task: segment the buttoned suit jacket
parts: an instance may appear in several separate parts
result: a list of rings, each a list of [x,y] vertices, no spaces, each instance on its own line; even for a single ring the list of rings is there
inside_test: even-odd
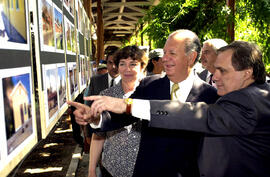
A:
[[[176,176],[191,177],[199,176],[197,161],[203,135],[200,133],[192,133],[187,131],[169,130],[157,128],[152,128],[148,126],[148,121],[143,121],[142,126],[140,146],[133,175],[135,177],[172,177]],[[134,94],[130,97],[134,98],[149,99],[166,100],[170,100],[170,82],[167,76],[163,77],[157,76],[151,76],[141,81]],[[217,98],[216,89],[204,82],[196,76],[194,80],[192,88],[188,96],[187,101],[193,102],[202,101],[209,103],[214,103]],[[102,125],[103,131],[111,126],[114,127],[114,124],[118,125],[124,122],[128,125],[128,122],[133,120],[138,121],[138,119],[128,118],[127,117],[120,119],[118,114],[116,120],[111,112],[112,118],[103,120]],[[166,112],[161,112],[162,114]]]
[[[267,84],[258,84],[254,83],[246,88],[226,94],[219,99],[215,104],[209,105],[202,103],[187,103],[183,104],[178,102],[158,101],[150,101],[151,107],[151,120],[149,126],[154,127],[172,129],[177,129],[190,131],[206,133],[207,135],[204,140],[202,151],[199,163],[201,176],[210,177],[270,177],[270,170],[269,166],[270,162],[270,86]],[[168,113],[166,114],[160,114],[161,111]]]

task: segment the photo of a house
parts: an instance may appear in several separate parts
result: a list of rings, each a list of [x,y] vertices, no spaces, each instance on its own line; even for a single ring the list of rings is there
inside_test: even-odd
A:
[[[74,94],[74,90],[75,88],[74,81],[74,73],[73,75],[74,71],[72,67],[69,67],[69,85],[71,98]]]
[[[72,47],[71,40],[72,42],[71,37],[71,26],[69,20],[68,21],[66,17],[64,21],[65,25],[65,31],[66,45],[66,50],[68,51],[72,51]]]
[[[76,41],[75,38],[76,40],[75,36],[76,34],[75,29],[73,25],[69,26],[71,27],[71,42],[72,52],[75,53],[76,51]]]
[[[55,35],[56,49],[63,50],[63,17],[62,13],[57,9],[59,8],[54,7],[54,17]]]
[[[6,48],[6,44],[9,43],[14,43],[27,44],[27,20],[25,4],[25,0],[0,0],[0,48]]]
[[[78,15],[78,23],[77,21],[78,25],[78,29],[82,34],[83,29],[82,28],[83,21],[82,23],[83,19],[83,15],[82,12],[83,14],[82,9],[82,5],[80,1],[78,1],[78,10],[77,15],[78,13],[77,17]]]
[[[59,103],[59,107],[61,108],[63,106],[66,101],[66,74],[65,66],[61,66],[63,67],[58,67],[58,87]]]
[[[53,22],[53,9],[52,5],[45,0],[43,0],[41,1],[42,25],[43,43],[43,44],[49,46],[53,46],[54,48],[54,39]]]
[[[6,129],[6,136],[8,144],[8,153],[10,153],[18,146],[29,136],[33,133],[32,126],[32,113],[31,98],[30,75],[29,73],[25,74],[8,77],[2,79],[2,85],[3,89],[5,117]]]
[[[48,104],[49,118],[53,118],[51,117],[57,112],[58,108],[57,90],[57,68],[54,68],[46,70],[46,84],[47,96]]]
[[[84,57],[80,57],[80,66],[81,80],[81,86],[84,86],[86,83],[86,59]]]

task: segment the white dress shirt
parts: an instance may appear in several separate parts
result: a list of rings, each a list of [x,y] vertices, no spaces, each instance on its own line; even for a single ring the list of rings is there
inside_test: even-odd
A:
[[[150,120],[150,104],[149,100],[135,99],[133,99],[133,103],[132,105],[131,112],[132,116],[136,117],[141,119]],[[178,101],[182,102],[186,102],[186,100],[192,88],[194,79],[195,79],[195,76],[193,71],[191,71],[189,75],[186,79],[179,83],[178,82],[179,88],[180,89],[176,91],[176,96],[177,94]],[[170,93],[172,88],[173,82],[170,81]]]
[[[117,84],[118,84],[121,79],[121,77],[119,74],[115,79],[114,77],[114,81],[113,86]],[[108,86],[110,87],[111,82],[113,78],[111,77],[109,73],[108,74]]]

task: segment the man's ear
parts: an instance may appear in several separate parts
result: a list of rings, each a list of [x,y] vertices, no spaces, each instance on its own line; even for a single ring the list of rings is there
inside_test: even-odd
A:
[[[253,69],[251,68],[249,68],[245,70],[244,74],[244,78],[245,80],[252,79],[253,79]]]
[[[192,51],[189,55],[188,58],[189,56],[189,65],[194,65],[195,60],[197,56],[198,55],[196,51]]]

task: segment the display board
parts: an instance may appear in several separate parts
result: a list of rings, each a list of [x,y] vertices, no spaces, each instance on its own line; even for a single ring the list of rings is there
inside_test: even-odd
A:
[[[19,0],[15,1],[9,0],[0,0],[0,82],[0,162],[0,176],[6,176],[32,148],[37,142],[36,119],[35,100],[34,98],[33,85],[32,54],[30,35],[28,0]]]
[[[59,119],[68,108],[66,101],[75,99],[86,87],[89,81],[91,68],[89,62],[91,54],[87,43],[91,42],[90,33],[90,21],[87,16],[80,0],[0,0],[0,105],[0,176],[7,176],[41,139],[38,135],[40,131],[41,138],[46,138]],[[39,105],[34,101],[38,99]],[[37,117],[36,112],[40,113]]]
[[[80,64],[80,58],[83,58],[83,64],[85,68],[86,63],[85,58],[87,59],[89,52],[86,52],[85,45],[86,40],[85,31],[89,31],[89,28],[85,25],[85,21],[89,20],[87,16],[80,0],[66,0],[62,1],[58,0],[39,0],[37,6],[38,22],[39,26],[38,31],[40,40],[39,45],[40,50],[38,51],[40,54],[37,70],[40,74],[41,85],[39,89],[40,101],[44,105],[40,105],[42,138],[45,138],[62,115],[64,113],[68,106],[60,101],[67,100],[74,100],[78,95],[86,87],[87,83],[85,79],[85,71],[81,75]],[[65,90],[66,98],[59,94],[60,84],[57,79],[61,77],[60,74],[65,75],[66,80]],[[62,66],[61,73],[59,71],[59,66]],[[83,77],[83,85],[81,82],[81,77]],[[87,36],[87,40],[89,40],[89,36]]]

